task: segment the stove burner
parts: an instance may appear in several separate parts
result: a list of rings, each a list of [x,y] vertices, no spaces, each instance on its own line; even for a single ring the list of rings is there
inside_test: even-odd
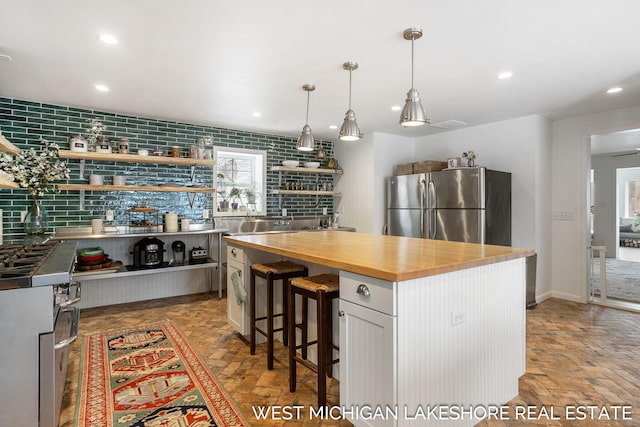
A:
[[[0,245],[0,289],[8,289],[20,287],[31,286],[31,278],[50,253],[55,249],[59,242],[48,242],[50,243],[27,245]]]

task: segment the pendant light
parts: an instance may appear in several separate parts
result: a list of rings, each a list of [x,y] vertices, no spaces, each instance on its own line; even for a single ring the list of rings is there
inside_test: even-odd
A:
[[[403,32],[404,39],[411,40],[411,50],[412,54],[411,63],[411,88],[408,92],[404,107],[401,114],[400,122],[401,126],[410,127],[420,126],[430,124],[420,100],[419,93],[414,87],[414,41],[418,39],[422,36],[422,30],[418,28],[409,28]]]
[[[297,149],[301,151],[312,151],[315,149],[315,145],[313,136],[311,132],[311,129],[308,123],[309,107],[309,99],[311,91],[315,90],[315,86],[312,84],[306,84],[302,87],[307,93],[307,100],[306,121],[299,138],[297,142]]]
[[[359,128],[357,124],[354,111],[351,108],[351,77],[352,71],[358,68],[358,62],[345,62],[342,68],[349,71],[349,108],[345,115],[345,117],[339,133],[339,139],[343,141],[357,141],[361,137]]]

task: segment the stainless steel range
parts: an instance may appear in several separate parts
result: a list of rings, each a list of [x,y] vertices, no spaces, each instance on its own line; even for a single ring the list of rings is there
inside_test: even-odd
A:
[[[76,241],[64,241],[30,245],[0,245],[0,359],[4,363],[0,373],[0,400],[5,410],[0,411],[0,426],[25,426],[54,427],[58,424],[69,353],[68,347],[77,337],[79,309],[71,306],[80,300],[80,284],[71,281],[75,257]]]

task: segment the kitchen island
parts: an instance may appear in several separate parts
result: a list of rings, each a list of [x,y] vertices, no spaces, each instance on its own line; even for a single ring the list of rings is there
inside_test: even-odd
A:
[[[274,260],[286,258],[309,264],[310,274],[326,270],[339,272],[340,278],[339,324],[340,360],[340,407],[343,416],[357,425],[440,425],[471,426],[518,394],[518,380],[525,370],[525,258],[535,253],[531,250],[506,247],[334,231],[325,232],[224,237],[230,247],[245,251],[246,259]]]

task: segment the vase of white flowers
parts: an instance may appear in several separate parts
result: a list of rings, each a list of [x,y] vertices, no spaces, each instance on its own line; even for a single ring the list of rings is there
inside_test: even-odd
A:
[[[47,193],[54,190],[54,181],[69,178],[69,171],[64,161],[59,160],[59,145],[41,138],[42,149],[39,153],[34,149],[24,150],[12,156],[4,153],[0,156],[0,169],[13,176],[16,183],[27,190],[32,199],[32,203],[24,219],[25,232],[29,234],[41,234],[46,231],[48,223],[47,213],[42,204],[41,198]]]

